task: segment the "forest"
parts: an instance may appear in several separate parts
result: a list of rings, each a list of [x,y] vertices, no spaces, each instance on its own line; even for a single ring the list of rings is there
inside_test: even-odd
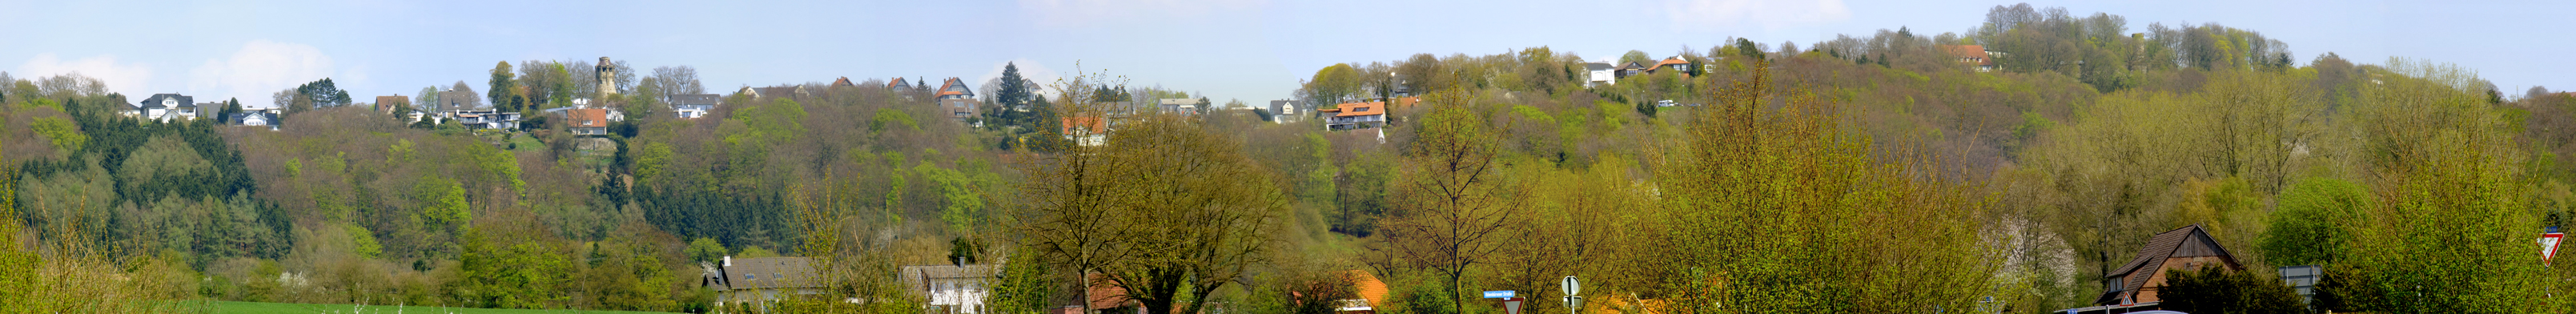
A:
[[[2462,66],[2422,59],[2349,60],[2328,51],[2301,58],[2284,41],[2218,23],[2132,26],[2123,16],[2020,5],[1994,7],[1978,28],[1934,34],[1903,28],[1818,42],[1769,44],[1738,38],[1662,56],[1632,50],[1610,61],[1682,60],[1690,67],[1589,84],[1585,57],[1540,46],[1497,55],[1427,54],[1319,68],[1293,92],[1305,109],[1404,96],[1381,128],[1327,132],[1321,120],[1132,83],[1114,72],[1080,72],[1050,83],[1022,78],[1016,66],[980,90],[988,111],[954,120],[929,88],[889,88],[883,80],[803,83],[799,95],[726,94],[705,118],[676,118],[671,96],[709,92],[686,65],[639,71],[620,61],[613,94],[589,89],[588,60],[499,62],[480,86],[463,81],[424,88],[412,104],[482,106],[531,114],[581,101],[617,108],[628,118],[591,137],[536,118],[517,132],[413,121],[352,101],[326,79],[277,93],[283,128],[135,119],[115,113],[135,99],[86,76],[0,77],[0,187],[0,312],[194,312],[185,300],[684,312],[751,311],[717,301],[697,276],[724,257],[812,256],[829,282],[822,296],[783,300],[779,312],[919,313],[927,300],[894,277],[897,266],[1001,263],[987,311],[1018,314],[1090,309],[1086,287],[1114,286],[1147,312],[1326,313],[1355,294],[1353,270],[1383,281],[1390,293],[1376,311],[1397,314],[1502,313],[1476,291],[1528,292],[1527,313],[1568,314],[1555,285],[1566,275],[1585,280],[1584,313],[2040,312],[2097,305],[2106,276],[2136,255],[2152,234],[2198,225],[2247,270],[2174,273],[2168,303],[2188,312],[2576,313],[2576,270],[2546,267],[2531,242],[2545,228],[2576,224],[2576,95],[2539,88],[2509,94]],[[2327,275],[2308,307],[2279,284],[2275,267],[2320,264]],[[1999,53],[1989,71],[1944,51],[1964,44]],[[1201,98],[1194,111],[1136,109],[1169,98]]]

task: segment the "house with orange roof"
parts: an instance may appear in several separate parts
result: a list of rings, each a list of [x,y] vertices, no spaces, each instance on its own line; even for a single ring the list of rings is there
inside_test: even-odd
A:
[[[1106,144],[1106,136],[1109,131],[1107,122],[1099,117],[1077,116],[1061,119],[1062,128],[1060,132],[1069,140],[1080,146],[1098,146]]]
[[[1387,120],[1386,102],[1380,102],[1362,102],[1338,104],[1335,108],[1319,110],[1319,114],[1325,119],[1327,130],[1349,130],[1381,127]]]
[[[1387,286],[1367,270],[1350,270],[1342,272],[1343,279],[1351,284],[1356,298],[1341,300],[1334,306],[1336,313],[1375,313],[1378,306],[1386,305],[1389,290]]]
[[[969,86],[960,79],[955,77],[947,78],[934,95],[934,99],[942,108],[948,112],[951,118],[961,120],[972,118],[977,114],[981,103],[975,97]]]
[[[1676,71],[1684,76],[1689,76],[1692,70],[1692,63],[1684,59],[1680,56],[1675,56],[1659,61],[1644,70],[1649,74],[1661,71],[1669,70]]]
[[[911,84],[903,78],[899,77],[895,77],[885,86],[889,89],[895,89],[897,90],[914,88]]]
[[[604,136],[608,134],[608,127],[611,121],[612,110],[604,108],[576,108],[563,111],[563,117],[569,131],[576,136]]]
[[[1943,53],[1950,56],[1961,63],[1974,65],[1979,72],[1988,72],[1994,70],[1996,66],[1992,58],[1995,54],[1978,45],[1943,45],[1936,47]]]

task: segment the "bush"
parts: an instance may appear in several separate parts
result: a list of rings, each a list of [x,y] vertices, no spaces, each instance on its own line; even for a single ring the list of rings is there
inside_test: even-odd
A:
[[[2277,280],[2257,275],[2250,271],[2230,271],[2221,267],[2211,266],[2195,271],[2173,270],[2168,272],[2169,282],[2158,292],[2165,309],[2189,313],[2305,313],[2307,309],[2295,292]]]

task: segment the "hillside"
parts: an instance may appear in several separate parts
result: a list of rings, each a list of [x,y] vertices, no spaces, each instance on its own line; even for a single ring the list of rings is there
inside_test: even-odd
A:
[[[8,238],[0,278],[49,277],[100,284],[29,289],[46,281],[1,281],[0,296],[0,309],[118,308],[37,302],[65,295],[323,304],[399,304],[480,308],[702,312],[728,306],[701,285],[702,263],[772,256],[818,257],[824,294],[782,303],[799,311],[918,313],[926,299],[889,274],[903,266],[1001,262],[990,310],[1032,314],[1079,303],[1092,273],[1149,311],[1226,310],[1315,313],[1352,292],[1346,270],[1366,270],[1392,290],[1379,312],[1494,313],[1473,291],[1526,290],[1537,314],[1566,309],[1553,292],[1563,276],[1583,277],[1596,312],[1724,304],[1711,312],[1910,312],[1929,308],[2046,311],[2097,305],[2107,275],[2130,263],[2152,235],[2198,225],[2254,279],[2273,280],[2275,266],[2323,265],[2332,281],[2315,306],[2336,311],[2551,312],[2576,307],[2543,291],[2576,291],[2576,270],[2542,267],[2526,243],[2537,230],[2576,222],[2576,97],[2539,89],[2511,98],[2471,70],[2426,59],[2347,60],[2330,52],[2295,61],[2286,42],[2218,24],[2131,27],[2122,16],[1997,6],[1984,28],[1934,35],[1906,29],[1777,46],[1741,39],[1676,55],[1579,56],[1540,46],[1497,55],[1420,54],[1397,60],[1348,62],[1320,69],[1295,90],[1299,113],[1202,101],[1197,109],[1160,109],[1158,100],[1207,96],[1131,85],[1111,73],[1081,73],[1053,83],[1027,80],[982,88],[985,109],[959,119],[929,86],[898,89],[876,80],[722,94],[704,118],[678,117],[670,95],[704,92],[665,73],[608,93],[578,89],[586,62],[501,62],[481,94],[462,81],[442,95],[534,117],[581,99],[627,117],[587,136],[555,117],[505,131],[418,120],[348,100],[324,79],[284,94],[281,128],[237,126],[206,119],[161,122],[119,115],[134,100],[71,76],[0,82],[0,157],[9,161]],[[1384,120],[1346,124],[1311,110],[1374,107]],[[1601,83],[1596,64],[1653,66]],[[2261,307],[2244,303],[2173,303],[2216,310]]]

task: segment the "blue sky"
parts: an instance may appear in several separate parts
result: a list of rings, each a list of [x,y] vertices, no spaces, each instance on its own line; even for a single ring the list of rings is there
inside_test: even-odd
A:
[[[1250,102],[1285,98],[1299,80],[1334,62],[1392,61],[1416,53],[1484,55],[1543,45],[1598,61],[1634,49],[1662,56],[1740,36],[1771,44],[1794,40],[1803,46],[1841,34],[1862,35],[1903,26],[1925,34],[1962,31],[1980,22],[1996,1],[1903,1],[1645,0],[1573,1],[1197,0],[737,1],[227,1],[211,2],[0,0],[0,70],[22,78],[76,71],[106,80],[114,91],[132,95],[179,92],[205,99],[241,97],[247,104],[265,105],[267,93],[328,76],[357,97],[415,93],[423,87],[465,81],[481,89],[488,70],[498,61],[618,59],[639,67],[694,65],[709,89],[888,77],[964,78],[977,83],[998,73],[1003,62],[1016,62],[1040,80],[1085,69],[1126,76],[1131,82]],[[2368,64],[2396,55],[2454,63],[2476,70],[2514,96],[2533,85],[2576,90],[2576,62],[2569,59],[2576,2],[2358,1],[2031,1],[2037,7],[2064,7],[2079,15],[2104,12],[2126,16],[2136,31],[2151,23],[2216,23],[2258,31],[2287,43],[2301,63],[2328,51]]]

